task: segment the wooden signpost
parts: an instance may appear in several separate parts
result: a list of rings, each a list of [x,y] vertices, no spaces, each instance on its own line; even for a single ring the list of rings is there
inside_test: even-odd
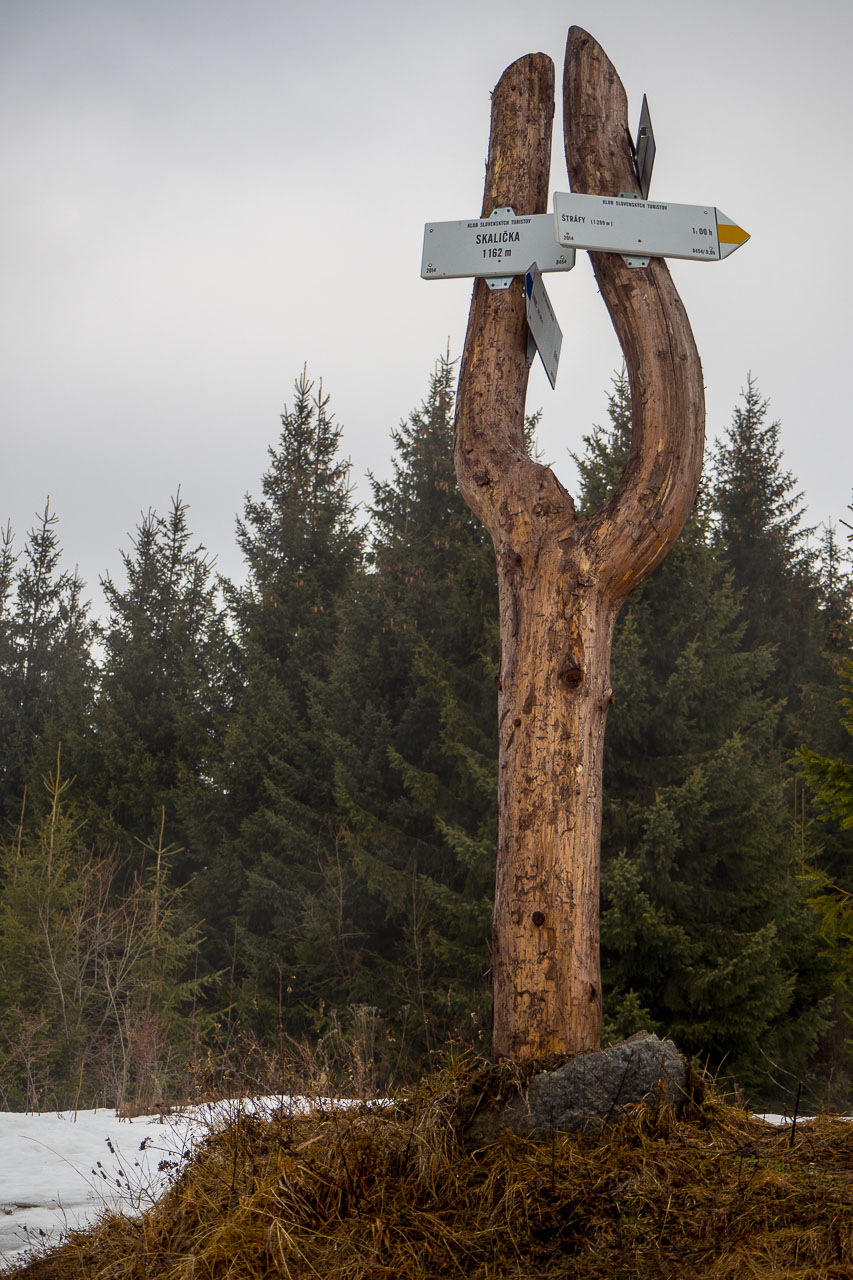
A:
[[[642,271],[624,261],[620,247],[589,255],[625,357],[632,393],[634,435],[622,480],[602,510],[582,518],[553,471],[528,457],[524,439],[524,410],[529,367],[525,276],[532,260],[516,261],[504,289],[488,289],[486,279],[475,280],[458,390],[454,455],[459,487],[468,505],[490,530],[496,553],[500,606],[501,664],[498,682],[499,750],[498,837],[492,953],[494,1003],[493,1052],[496,1057],[521,1058],[594,1049],[600,1042],[602,1008],[599,951],[599,860],[604,729],[613,696],[608,672],[615,619],[623,602],[668,553],[692,507],[700,479],[704,438],[703,374],[688,320],[663,258],[653,256]],[[643,194],[627,123],[627,98],[616,71],[594,38],[573,26],[567,43],[564,85],[565,143],[571,189],[582,196],[611,199]],[[494,91],[482,218],[503,207],[533,221],[547,210],[555,73],[551,59],[535,53],[509,66]]]

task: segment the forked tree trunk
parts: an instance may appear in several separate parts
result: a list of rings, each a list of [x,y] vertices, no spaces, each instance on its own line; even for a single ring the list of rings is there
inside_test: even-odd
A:
[[[468,505],[489,529],[496,551],[500,601],[501,663],[499,682],[499,820],[492,953],[494,1001],[493,1051],[496,1057],[522,1058],[598,1047],[602,1010],[599,950],[599,863],[604,729],[613,695],[608,676],[615,618],[623,601],[666,555],[691,510],[699,483],[704,445],[703,374],[688,320],[664,261],[655,259],[646,270],[630,270],[617,254],[592,253],[593,269],[625,355],[633,401],[633,436],[626,471],[606,506],[590,517],[578,518],[571,498],[552,472],[527,457],[523,433],[528,366],[523,278],[516,278],[509,290],[490,292],[482,279],[474,287],[457,400],[455,462],[460,489]],[[494,91],[483,217],[502,205],[524,214],[546,212],[555,75],[550,58],[536,53],[509,66]],[[625,91],[605,53],[585,31],[572,27],[567,44],[565,80],[566,152],[572,188],[582,193],[611,195],[638,189],[630,152]]]

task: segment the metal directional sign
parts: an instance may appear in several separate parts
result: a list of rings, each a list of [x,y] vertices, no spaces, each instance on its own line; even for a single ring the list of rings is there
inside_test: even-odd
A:
[[[562,334],[545,287],[537,264],[533,263],[525,274],[525,298],[528,326],[553,389],[555,385],[562,340]]]
[[[648,196],[656,149],[650,114],[646,95],[644,95],[641,110],[635,150],[635,164],[643,200],[647,200]]]
[[[713,206],[671,204],[620,197],[606,197],[567,193],[554,193],[554,203],[557,237],[562,246],[642,256],[661,256],[695,260],[715,261],[727,257],[749,238],[749,234]]]
[[[560,246],[555,235],[553,215],[548,214],[516,216],[511,208],[495,210],[490,218],[447,222],[427,223],[425,227],[421,276],[425,279],[441,279],[465,277],[485,277],[501,287],[507,287],[514,276],[525,274],[530,262],[536,262],[542,272],[571,270],[575,261],[574,249]]]

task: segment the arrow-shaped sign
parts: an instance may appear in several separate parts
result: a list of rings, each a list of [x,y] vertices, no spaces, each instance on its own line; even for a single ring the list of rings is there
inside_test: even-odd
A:
[[[628,197],[606,197],[567,193],[554,193],[554,205],[557,235],[560,244],[568,248],[595,250],[645,257],[660,256],[696,260],[716,261],[728,256],[749,238],[748,234],[714,206],[698,206],[645,201]]]
[[[525,274],[525,290],[526,312],[529,329],[552,387],[555,387],[559,358],[563,336],[547,293],[537,264],[533,263]]]
[[[642,198],[647,201],[656,150],[656,148],[647,98],[644,94],[639,121],[636,146],[634,150],[635,166],[641,191]]]
[[[530,263],[535,261],[542,272],[571,270],[575,263],[574,249],[561,247],[555,236],[553,215],[548,214],[516,216],[511,208],[494,210],[490,218],[431,223],[425,225],[421,276],[425,279],[443,279],[475,276],[506,279],[507,286],[512,277],[525,274]]]

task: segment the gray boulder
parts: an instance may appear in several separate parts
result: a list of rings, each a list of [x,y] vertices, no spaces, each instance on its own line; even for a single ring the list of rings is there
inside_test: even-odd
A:
[[[623,1042],[604,1050],[579,1054],[557,1069],[534,1075],[523,1090],[499,1111],[484,1112],[473,1119],[468,1129],[469,1139],[478,1142],[494,1140],[504,1127],[524,1136],[542,1136],[557,1131],[594,1133],[619,1119],[626,1109],[639,1103],[654,1107],[665,1101],[677,1103],[685,1098],[688,1086],[688,1067],[672,1041],[659,1039],[656,1035],[640,1032]]]

